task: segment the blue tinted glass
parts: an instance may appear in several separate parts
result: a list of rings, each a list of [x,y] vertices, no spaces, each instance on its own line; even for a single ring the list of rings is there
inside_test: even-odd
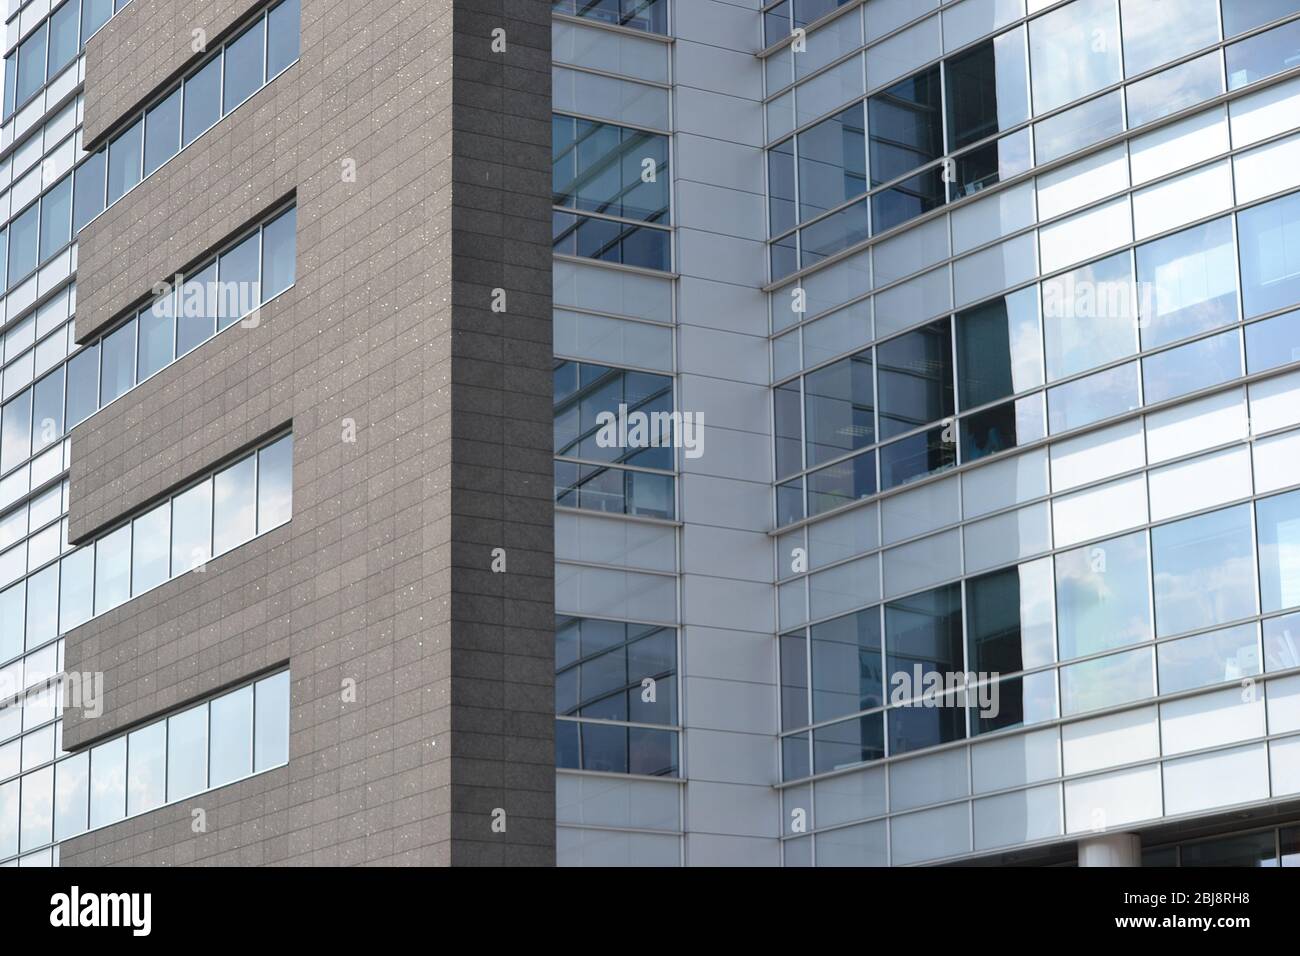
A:
[[[1300,193],[1293,194],[1250,208],[1238,213],[1238,228],[1241,253],[1242,292],[1245,317],[1250,317],[1300,304]]]
[[[949,321],[944,319],[887,341],[876,348],[879,395],[880,438],[886,439],[952,415],[954,411],[954,394],[953,353]]]
[[[38,262],[38,245],[39,215],[38,204],[34,204],[13,221],[8,230],[9,246],[8,282],[11,286],[24,279],[34,270]]]
[[[1230,38],[1251,29],[1272,21],[1300,12],[1295,0],[1222,0],[1223,36]]]
[[[1138,296],[1142,346],[1151,348],[1210,329],[1235,322],[1237,317],[1237,275],[1231,219],[1226,217],[1137,248]]]
[[[180,149],[181,119],[181,91],[178,87],[174,92],[147,113],[145,121],[144,176],[151,175]]]
[[[948,120],[948,149],[952,151],[1027,119],[1029,115],[1029,98],[1023,31],[1016,28],[945,61],[944,66]]]
[[[18,49],[18,65],[16,81],[16,105],[21,106],[35,94],[43,85],[46,79],[46,63],[47,25],[43,24],[21,43]]]
[[[1138,407],[1137,363],[1129,363],[1048,390],[1049,431],[1054,434],[1082,426]]]
[[[1157,648],[1159,689],[1162,694],[1173,693],[1227,681],[1234,681],[1260,673],[1257,626],[1248,624],[1161,644]]]
[[[885,607],[886,684],[890,702],[894,704],[921,698],[926,690],[927,675],[946,675],[964,670],[962,643],[962,601],[960,585],[948,585],[889,603]]]
[[[1019,677],[1004,679],[993,684],[977,687],[968,693],[972,735],[987,733],[1012,727],[1029,725],[1058,717],[1055,672],[1047,671]]]
[[[919,702],[889,709],[887,716],[889,728],[889,744],[891,754],[900,754],[965,738],[966,701],[958,694],[942,694],[933,702]]]
[[[1256,613],[1254,562],[1250,506],[1243,505],[1156,527],[1152,532],[1152,556],[1155,594],[1156,634],[1161,637],[1250,616]]]
[[[140,312],[137,318],[139,334],[137,373],[137,381],[142,381],[171,362],[173,358],[175,325],[174,316],[174,297],[169,293]]]
[[[78,51],[78,19],[79,9],[77,0],[70,0],[56,10],[50,20],[49,75],[52,77],[75,57]]]
[[[1300,492],[1293,492],[1259,500],[1256,505],[1262,602],[1264,613],[1300,605]]]
[[[142,122],[138,121],[109,143],[108,178],[108,201],[110,205],[140,181],[142,156]]]
[[[184,88],[183,145],[187,145],[218,121],[221,116],[221,57],[217,56],[185,81]]]
[[[1084,96],[1121,79],[1119,21],[1116,0],[1077,0],[1029,22],[1029,41],[1034,113],[1041,114]]]
[[[1123,108],[1120,91],[1116,90],[1074,107],[1040,122],[1034,125],[1035,155],[1038,163],[1048,163],[1106,138],[1123,130]]]
[[[1059,659],[1066,660],[1150,639],[1151,615],[1148,581],[1146,533],[1140,532],[1057,554],[1055,561]]]
[[[74,230],[78,232],[105,208],[105,190],[106,150],[102,149],[91,155],[75,172],[74,213]]]
[[[874,404],[874,383],[870,349],[810,373],[804,379],[804,404],[806,420],[807,466],[813,467],[873,443],[875,439]]]
[[[866,453],[812,472],[807,476],[808,486],[808,507],[811,515],[819,514],[844,504],[876,493],[875,453]],[[793,501],[786,503],[786,508],[795,508]]]
[[[270,10],[268,17],[267,64],[267,77],[271,79],[298,58],[300,42],[300,0],[286,0]]]
[[[809,219],[866,191],[865,146],[862,105],[856,105],[808,129],[798,135],[800,219]]]
[[[878,712],[813,730],[814,772],[821,773],[869,761],[881,759],[884,755],[883,713]]]
[[[292,285],[295,278],[296,256],[296,208],[292,208],[265,226],[263,230],[261,292],[263,301],[270,299]]]
[[[1233,379],[1241,375],[1240,335],[1233,330],[1150,356],[1143,360],[1144,399],[1147,404],[1153,404]]]
[[[1273,74],[1292,68],[1300,57],[1300,21],[1294,21],[1226,47],[1225,52],[1229,90],[1235,90]]]
[[[136,322],[132,320],[102,339],[101,348],[102,359],[100,383],[100,406],[106,405],[121,395],[135,383],[135,371],[134,367]]]
[[[67,176],[41,198],[40,262],[44,262],[67,244],[71,237],[71,224],[73,181],[72,176]]]
[[[1124,252],[1042,282],[1042,310],[1047,379],[1054,381],[1137,352],[1136,320],[1132,298],[1132,268],[1129,252]]]
[[[884,703],[884,686],[881,650],[879,609],[874,608],[812,626],[810,632],[813,722],[821,722],[865,710],[881,707]]]
[[[1300,311],[1294,311],[1248,325],[1245,329],[1246,339],[1247,370],[1252,373],[1300,360]]]
[[[807,267],[866,239],[869,235],[867,217],[867,203],[864,199],[804,228],[801,232],[801,267]]]
[[[775,236],[793,227],[796,223],[795,204],[795,178],[793,149],[794,139],[790,138],[768,151],[770,234]]]
[[[250,28],[225,47],[223,115],[230,112],[257,91],[264,84],[264,47],[265,23],[261,19]]]
[[[95,412],[98,408],[99,344],[95,343],[79,351],[68,363],[67,402],[66,408],[67,426],[71,428]]]
[[[113,0],[82,0],[82,30],[81,34],[83,43],[105,23],[113,16]]]
[[[1125,89],[1129,128],[1132,129],[1189,107],[1223,93],[1223,76],[1218,52],[1213,52],[1130,85]]]
[[[65,371],[63,367],[59,367],[36,383],[34,392],[33,415],[32,427],[33,431],[32,446],[34,451],[39,451],[62,436],[64,421],[63,412]]]
[[[944,425],[926,432],[914,434],[880,448],[881,488],[888,489],[947,469],[956,465],[957,451],[953,425]]]

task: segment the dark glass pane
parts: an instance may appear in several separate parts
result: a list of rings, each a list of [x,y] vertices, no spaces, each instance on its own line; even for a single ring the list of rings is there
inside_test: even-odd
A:
[[[260,237],[255,233],[219,257],[219,294],[217,306],[218,331],[223,330],[256,308],[262,302],[259,283],[260,265]]]
[[[804,778],[811,775],[811,769],[809,747],[809,736],[806,732],[799,735],[782,738],[782,779],[786,781]]]
[[[221,59],[218,55],[184,82],[183,146],[188,145],[221,118]]]
[[[113,16],[113,0],[82,0],[82,28],[81,35],[83,43],[105,23]]]
[[[1037,295],[1033,287],[984,303],[956,315],[958,386],[961,408],[966,409],[983,405],[1042,384],[1042,339],[1039,324]]]
[[[955,438],[955,425],[950,424],[938,427],[926,432],[916,433],[879,449],[881,468],[881,483],[882,491],[947,469],[957,464],[957,449]]]
[[[929,423],[951,416],[954,411],[952,345],[948,320],[944,319],[890,340],[877,347],[877,358],[879,385],[880,437],[886,439]]]
[[[101,348],[100,402],[101,408],[118,397],[135,384],[136,324],[134,319],[103,338]]]
[[[101,149],[88,157],[86,161],[75,170],[74,213],[74,229],[78,232],[105,208],[105,187],[106,149]]]
[[[12,222],[8,231],[9,249],[8,282],[11,287],[27,277],[36,267],[38,263],[39,204],[34,204]]]
[[[943,152],[943,132],[938,65],[903,80],[868,100],[868,113],[872,185],[881,185],[940,157]]]
[[[873,231],[877,235],[904,223],[944,204],[946,200],[943,168],[935,166],[871,196]]]
[[[296,272],[296,207],[290,209],[265,226],[263,230],[261,290],[262,301],[269,300],[293,284]]]
[[[799,382],[796,380],[777,387],[774,392],[775,453],[777,478],[781,478],[802,470],[802,455],[801,400]]]
[[[928,674],[943,676],[964,671],[962,644],[962,611],[960,585],[947,585],[887,604],[885,610],[887,672],[890,701],[895,702],[921,696]]]
[[[215,261],[186,279],[178,290],[177,313],[176,356],[180,357],[215,334],[217,295],[217,269]]]
[[[896,755],[965,738],[966,707],[961,694],[939,694],[934,700],[918,702],[906,706],[891,708],[888,713],[890,753]]]
[[[778,526],[784,526],[803,519],[805,515],[803,499],[803,478],[777,486],[777,516]]]
[[[47,25],[43,24],[23,41],[17,50],[18,62],[16,85],[15,105],[21,108],[44,84],[46,79]]]
[[[807,674],[807,641],[802,633],[783,635],[780,639],[781,695],[782,729],[798,728],[809,725]]]
[[[868,452],[823,468],[808,474],[808,504],[810,516],[816,515],[856,500],[875,494],[877,490],[875,470],[875,454]]]
[[[1182,867],[1277,867],[1277,852],[1275,831],[1269,830],[1256,833],[1236,835],[1214,840],[1186,844],[1181,847]]]
[[[552,126],[553,204],[625,218],[659,221],[667,215],[669,178],[667,137],[595,121],[554,116]]]
[[[790,138],[768,151],[770,234],[775,237],[796,225],[794,157],[793,153],[794,139]]]
[[[820,722],[884,705],[884,686],[881,650],[879,609],[871,608],[811,627],[812,685],[813,721]]]
[[[286,0],[270,10],[268,17],[267,64],[267,77],[271,79],[298,58],[300,43],[300,0]]]
[[[98,408],[99,344],[93,344],[79,351],[68,363],[67,401],[66,410],[67,427],[71,428],[95,412]]]
[[[179,86],[173,93],[147,112],[145,120],[145,139],[144,176],[150,175],[177,153],[180,147],[181,121],[181,91]]]
[[[1056,699],[1056,673],[1050,670],[978,685],[966,691],[972,736],[1053,719],[1057,716]]]
[[[945,79],[947,91],[949,150],[954,150],[1028,119],[1029,111],[1024,34],[1018,29],[1003,34],[945,61]]]
[[[963,462],[970,462],[1046,437],[1046,423],[1044,419],[1042,401],[1037,395],[1024,398],[980,411],[961,419],[961,457]]]
[[[865,151],[862,106],[860,102],[798,134],[799,193],[800,219],[805,220],[833,208],[866,191]]]
[[[789,0],[785,0],[764,13],[764,45],[769,46],[786,38],[790,35],[792,29],[791,20],[791,4]]]
[[[76,57],[79,46],[79,9],[77,0],[70,0],[56,10],[50,19],[50,37],[48,75],[52,77]]]
[[[951,187],[953,199],[972,195],[983,189],[1015,176],[1031,167],[1029,131],[1025,129],[968,151],[955,158]]]
[[[821,773],[861,763],[880,759],[884,756],[883,731],[883,714],[879,712],[813,730],[814,772]]]
[[[169,294],[139,312],[137,319],[139,334],[137,372],[137,381],[142,381],[170,363],[173,358],[175,327],[173,295]]]
[[[869,349],[810,373],[805,377],[804,398],[806,422],[807,466],[812,467],[869,445],[875,441],[874,406],[874,386],[871,351]]]
[[[60,438],[64,432],[64,392],[65,374],[62,366],[35,383],[32,423],[32,445],[33,453],[38,452]]]
[[[801,232],[801,267],[808,267],[866,239],[869,235],[868,224],[867,203],[864,199],[806,227]]]
[[[225,47],[223,115],[230,112],[256,92],[264,84],[264,70],[265,26],[261,19]]]

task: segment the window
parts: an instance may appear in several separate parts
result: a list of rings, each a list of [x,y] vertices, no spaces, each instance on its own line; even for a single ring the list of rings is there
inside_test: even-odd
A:
[[[909,699],[921,696],[921,682],[931,673],[942,675],[965,671],[962,647],[962,610],[960,585],[947,585],[890,603],[885,606],[887,692],[892,703],[896,698]]]
[[[260,772],[288,762],[289,754],[290,677],[288,670],[259,681],[254,686],[255,723],[254,728],[254,772]]]
[[[132,571],[131,594],[138,595],[168,580],[170,576],[170,505],[162,504],[133,521],[134,550],[131,567]]]
[[[171,563],[173,575],[179,575],[205,563],[211,557],[212,527],[212,479],[207,479],[172,499],[172,554]]]
[[[81,34],[83,41],[90,38],[97,31],[110,19],[114,12],[114,0],[82,0],[82,29]]]
[[[1153,355],[1143,360],[1144,399],[1148,405],[1160,402],[1203,388],[1228,381],[1241,375],[1240,334],[1234,330]]]
[[[161,721],[129,734],[127,738],[127,764],[129,771],[127,782],[127,815],[136,815],[162,806],[166,801],[166,721]]]
[[[256,456],[249,457],[217,473],[214,477],[213,503],[214,555],[220,555],[253,538],[257,532]]]
[[[884,717],[882,711],[819,728],[813,731],[813,769],[815,773],[821,773],[880,759],[885,756],[884,743]]]
[[[1300,491],[1259,500],[1256,504],[1262,600],[1264,613],[1300,605]]]
[[[130,322],[106,336],[101,342],[101,364],[99,406],[107,405],[123,394],[135,384],[134,362],[136,350],[135,334],[136,326],[134,322]]]
[[[1042,345],[1036,290],[1030,287],[961,312],[956,317],[958,389],[962,409],[977,407],[1043,384]]]
[[[1224,36],[1229,38],[1277,19],[1292,15],[1297,12],[1294,0],[1222,0],[1222,12]]]
[[[180,149],[181,124],[181,91],[178,87],[173,93],[146,113],[144,133],[144,176],[150,176]]]
[[[276,76],[295,61],[299,56],[300,40],[300,0],[286,0],[270,10],[268,17],[267,62],[266,76],[268,81]]]
[[[568,15],[587,18],[652,33],[666,34],[668,0],[552,0],[554,11]],[[785,32],[789,33],[788,22],[789,11],[787,7],[782,13],[786,20]]]
[[[978,672],[995,673],[1012,673],[1053,663],[1055,656],[1055,641],[1053,629],[1052,584],[1052,563],[1050,558],[1043,559],[969,579],[966,584],[967,630],[970,669]]]
[[[792,137],[768,151],[769,203],[769,223],[770,235],[777,236],[796,225],[794,153],[794,138]]]
[[[1057,617],[1060,660],[1066,660],[1147,640],[1151,637],[1151,617],[1147,565],[1147,543],[1144,531],[1058,554],[1055,559]]]
[[[1083,426],[1138,407],[1138,364],[1134,362],[1091,375],[1048,391],[1049,429],[1053,434]]]
[[[1029,99],[1023,30],[1017,29],[1002,34],[948,60],[944,63],[949,150],[953,151],[1029,118]]]
[[[867,453],[830,465],[808,474],[808,510],[811,517],[837,507],[875,494],[877,490],[876,473],[876,457],[874,453]]]
[[[1227,681],[1236,681],[1260,673],[1257,629],[1255,624],[1248,624],[1157,645],[1159,688],[1161,694],[1175,693]]]
[[[138,121],[109,143],[108,152],[108,190],[107,201],[110,206],[140,181],[142,157],[142,122]]]
[[[209,715],[210,787],[219,787],[248,775],[252,772],[253,726],[253,709],[254,687],[250,685],[211,701]]]
[[[265,22],[260,19],[224,48],[224,72],[223,115],[229,113],[255,93],[264,83]]]
[[[673,468],[672,434],[655,427],[655,421],[667,421],[673,408],[672,381],[668,376],[557,359],[554,368],[554,455],[593,461],[606,461],[668,470]],[[644,428],[637,430],[638,416],[644,415]],[[618,424],[625,418],[627,425]]]
[[[207,789],[208,785],[207,775],[208,705],[204,703],[167,719],[167,801],[173,801],[186,798]]]
[[[1041,396],[1032,395],[1027,397],[980,411],[962,418],[960,424],[961,457],[963,462],[973,461],[1046,437],[1046,424]]]
[[[668,144],[665,136],[606,123],[553,114],[553,204],[571,209],[658,223],[666,218],[669,205]]]
[[[867,203],[863,200],[842,209],[804,228],[800,234],[800,262],[802,267],[810,266],[866,239],[869,235]]]
[[[1057,700],[1056,675],[1054,671],[1045,671],[1019,677],[1005,678],[988,687],[978,687],[968,692],[968,699],[972,734],[988,733],[1012,727],[1029,725],[1054,718],[1058,715]]]
[[[221,117],[221,57],[215,57],[184,81],[184,102],[182,146],[187,146],[202,133],[215,124]]]
[[[139,312],[136,322],[138,334],[136,382],[142,381],[171,363],[174,357],[175,318],[174,313],[174,296],[170,292]]]
[[[30,391],[24,391],[5,405],[0,420],[0,471],[7,472],[29,458],[31,447],[31,425],[32,395]]]
[[[1061,715],[1067,716],[1148,698],[1154,695],[1153,661],[1151,648],[1140,648],[1060,668],[1061,697]]]
[[[869,99],[868,112],[871,186],[883,185],[943,155],[943,126],[938,65],[901,81]],[[947,200],[942,168],[935,166],[872,197],[873,231],[880,233],[943,204]]]
[[[1142,346],[1150,348],[1237,321],[1237,281],[1231,220],[1226,217],[1141,246],[1136,249]]]
[[[952,415],[954,410],[952,348],[949,320],[944,319],[885,342],[876,348],[879,378],[880,438],[889,438]]]
[[[884,703],[884,685],[882,668],[879,608],[873,608],[810,627],[813,722],[821,722],[865,710],[881,707]]]
[[[560,254],[630,265],[658,271],[667,271],[670,267],[670,233],[666,230],[576,215],[555,211],[553,215],[553,250]]]
[[[217,264],[213,262],[191,275],[187,275],[179,289],[176,307],[176,353],[179,358],[214,335],[219,294],[217,283]]]
[[[776,473],[778,479],[801,471],[803,467],[803,443],[801,394],[799,379],[774,388],[774,418]]]
[[[1235,90],[1269,76],[1294,67],[1300,48],[1300,21],[1293,21],[1226,47],[1225,53],[1229,90]]]
[[[127,738],[123,736],[95,747],[90,752],[91,776],[89,826],[95,828],[112,823],[123,818],[126,813],[126,780]]]
[[[98,539],[95,543],[95,615],[102,614],[131,599],[131,525],[128,524]]]
[[[1074,0],[1074,2],[1029,22],[1030,56],[1034,113],[1040,115],[1120,80],[1120,43],[1118,14],[1115,0]]]
[[[837,206],[866,191],[866,169],[865,140],[862,107],[859,103],[799,134],[798,139],[798,169],[800,220],[806,220]]]
[[[677,721],[676,660],[676,631],[670,628],[559,616],[556,622],[556,715],[632,723],[674,725]],[[561,752],[561,765],[613,772],[676,776],[677,734],[623,725],[580,723],[564,720],[557,722],[557,747]],[[577,747],[567,752],[558,742],[562,734],[573,734]]]
[[[11,288],[27,277],[38,265],[38,254],[39,204],[33,204],[13,220],[9,227],[8,234],[9,249],[8,280]]]
[[[1129,128],[1133,129],[1209,99],[1222,93],[1224,85],[1220,54],[1215,51],[1127,86],[1125,92]]]
[[[79,8],[77,0],[70,0],[57,9],[50,18],[50,30],[48,76],[52,78],[76,57],[79,48],[78,23]]]
[[[807,726],[810,722],[809,710],[807,641],[803,633],[781,635],[779,643],[781,686],[781,729],[797,728]]]
[[[288,521],[292,510],[292,464],[293,436],[288,435],[259,450],[258,455],[258,533],[261,534]]]
[[[1152,532],[1152,555],[1155,589],[1156,633],[1160,637],[1247,617],[1255,613],[1254,556],[1252,552],[1251,519],[1248,504],[1156,527]]]
[[[1161,0],[1153,3],[1148,0],[1121,0],[1124,65],[1126,75],[1133,76],[1217,42],[1219,38],[1217,0]]]
[[[262,235],[262,271],[260,285],[262,300],[266,301],[282,292],[294,283],[296,271],[296,206],[265,225]]]
[[[873,443],[875,439],[874,406],[874,384],[871,353],[869,349],[810,373],[805,378],[804,399],[806,420],[807,464],[812,467]]]
[[[55,767],[55,782],[54,805],[55,814],[53,839],[60,842],[86,830],[89,801],[89,752],[84,752],[59,762]],[[75,3],[66,5],[75,8]]]
[[[231,249],[219,256],[219,278],[217,302],[217,330],[221,331],[254,310],[263,299],[259,285],[260,257],[260,235],[255,232]]]
[[[106,149],[101,149],[88,157],[74,172],[75,185],[74,196],[74,231],[78,232],[104,209],[106,165]]]
[[[1238,229],[1241,254],[1242,292],[1246,318],[1295,305],[1300,299],[1300,193],[1293,194],[1247,209],[1238,214]]]
[[[1042,282],[1043,316],[1047,378],[1052,381],[1134,353],[1137,349],[1135,314],[1132,305],[1132,273],[1129,253],[1125,252]]]
[[[63,433],[63,400],[65,372],[61,366],[37,382],[33,392],[32,439],[33,453],[40,451],[61,437]]]
[[[42,264],[62,249],[71,239],[72,192],[73,186],[72,176],[66,176],[42,197],[40,206],[41,210],[39,260]]]
[[[1247,325],[1245,329],[1247,365],[1248,372],[1253,373],[1300,360],[1300,311],[1282,314],[1266,320]]]
[[[95,412],[99,406],[99,389],[98,385],[99,365],[99,346],[97,342],[85,347],[70,360],[67,366],[68,375],[66,413],[67,427],[71,428]]]
[[[18,63],[16,80],[15,107],[21,107],[44,85],[46,78],[47,24],[42,24],[39,28],[28,36],[20,45],[17,52]]]

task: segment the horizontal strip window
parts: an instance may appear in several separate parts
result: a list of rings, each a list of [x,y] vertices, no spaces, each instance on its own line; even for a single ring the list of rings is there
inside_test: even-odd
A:
[[[113,0],[68,0],[56,8],[47,21],[30,34],[5,58],[3,116],[5,121],[34,98],[44,85],[74,60],[89,38],[101,28],[115,13],[123,8],[129,0],[117,0],[116,8]]]
[[[554,454],[558,457],[670,471],[674,469],[674,449],[677,437],[673,429],[673,384],[670,376],[574,361],[556,360],[553,375]]]
[[[553,11],[559,13],[650,33],[668,35],[668,0],[552,0]]]
[[[669,149],[667,136],[603,122],[553,113],[552,122],[553,206],[633,220],[662,223],[669,215]]]
[[[1143,847],[1141,866],[1146,867],[1300,867],[1300,825],[1282,828],[1222,835],[1186,843],[1152,848]]]
[[[664,227],[637,224],[590,216],[579,216],[556,210],[553,214],[553,253],[573,256],[666,272],[671,271],[671,231]]]
[[[675,629],[653,625],[560,616],[556,620],[556,715],[562,716],[669,726],[678,725],[677,688],[677,637]]]
[[[291,207],[239,239],[226,250],[172,283],[161,284],[168,290],[121,325],[84,346],[67,364],[66,420],[68,430],[219,333],[254,314],[258,308],[294,285],[296,266],[296,207]],[[50,387],[50,409],[54,409],[56,388]],[[33,417],[33,429],[45,422],[43,417]]]
[[[83,162],[76,171],[77,191],[73,231],[79,230],[298,60],[300,45],[300,0],[283,0],[269,9],[139,115],[136,120]]]
[[[292,514],[292,435],[287,434],[201,480],[109,532],[0,593],[0,616],[6,632],[25,633],[25,646],[32,649],[188,571],[203,568],[207,562],[290,521]]]
[[[121,821],[288,764],[290,731],[290,674],[286,670],[220,695],[0,785],[0,860]],[[85,689],[80,680],[67,688],[70,697]]]
[[[1034,144],[1031,150],[1028,127],[954,155],[953,151],[1001,130],[1018,126],[1028,118],[1029,92],[1025,82],[1023,27],[1019,27],[901,81],[796,134],[768,151],[772,273],[773,282],[945,204],[1124,131],[1125,96],[1130,130],[1225,92],[1223,58],[1227,57],[1227,90],[1235,90],[1293,67],[1300,47],[1300,19],[1242,41],[1189,60],[1121,90],[1116,89],[1034,124]],[[867,191],[866,169],[870,168],[870,187],[880,190],[852,206],[839,207]],[[793,232],[796,223],[819,215],[827,217]],[[861,122],[865,104],[869,125]]]
[[[934,473],[1148,405],[1157,404],[1288,363],[1300,348],[1300,326],[1295,313],[1270,314],[1300,302],[1300,274],[1281,252],[1300,219],[1300,192],[1245,209],[1231,215],[1179,232],[984,303],[815,369],[774,391],[776,469],[777,479],[829,463],[833,466],[809,473],[807,511],[800,481],[778,489],[779,524],[786,524]],[[934,427],[880,448],[879,480],[873,455],[853,463],[836,459],[930,424]],[[1116,363],[1138,354],[1141,362]]]

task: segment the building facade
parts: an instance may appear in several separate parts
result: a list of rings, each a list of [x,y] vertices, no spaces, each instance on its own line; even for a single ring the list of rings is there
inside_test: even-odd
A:
[[[230,864],[743,865],[1300,865],[1300,90],[1300,2],[1292,0],[442,0],[415,4],[335,0],[8,0],[0,171],[4,284],[0,427],[0,865]]]

